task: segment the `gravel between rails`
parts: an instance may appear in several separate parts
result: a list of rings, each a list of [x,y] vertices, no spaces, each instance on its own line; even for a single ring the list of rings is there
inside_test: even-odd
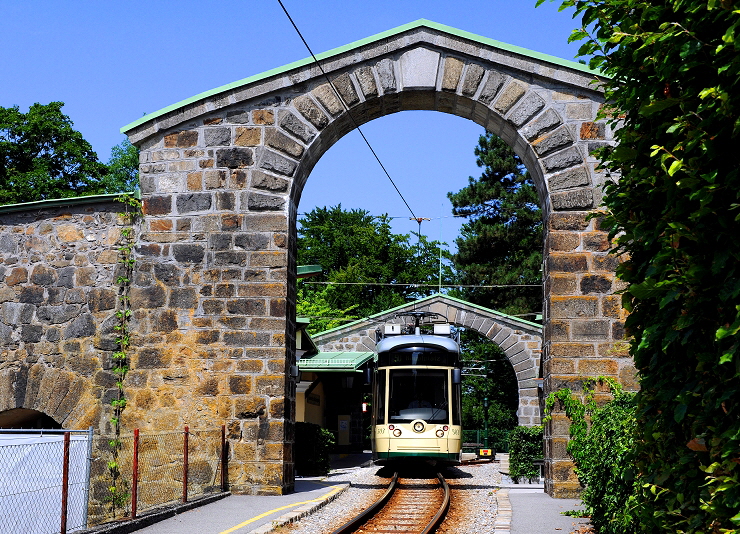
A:
[[[446,520],[436,532],[447,533],[467,533],[484,534],[493,532],[496,512],[496,493],[501,477],[496,463],[486,462],[468,464],[443,470],[442,474],[447,480],[452,492],[452,504]],[[382,469],[378,466],[373,465],[368,467],[360,467],[333,471],[322,482],[329,484],[351,483],[350,487],[336,499],[312,514],[274,531],[279,533],[302,534],[328,534],[359,513],[383,494],[392,474],[387,468]]]

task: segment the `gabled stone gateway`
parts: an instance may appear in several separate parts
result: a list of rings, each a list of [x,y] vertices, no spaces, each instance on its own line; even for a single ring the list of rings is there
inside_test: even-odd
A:
[[[406,110],[436,110],[469,119],[502,137],[523,159],[537,186],[545,221],[543,377],[545,393],[566,385],[577,391],[584,377],[604,374],[634,385],[632,363],[612,346],[623,337],[623,316],[618,297],[612,296],[617,258],[607,254],[610,244],[597,219],[586,216],[599,206],[604,175],[598,170],[591,150],[613,140],[610,126],[595,117],[604,100],[596,75],[585,66],[505,44],[424,20],[420,20],[318,56],[337,94],[311,60],[304,60],[204,93],[143,118],[122,129],[140,149],[141,184],[146,216],[139,249],[140,271],[134,293],[141,338],[140,353],[163,368],[179,365],[188,369],[205,349],[216,358],[207,373],[183,373],[180,400],[161,414],[173,424],[214,418],[228,423],[235,450],[233,489],[242,491],[284,491],[292,488],[292,411],[295,388],[286,371],[294,363],[295,223],[301,192],[315,163],[340,138],[358,125],[388,114]],[[580,491],[566,452],[567,420],[557,413],[546,428],[546,490],[565,497]],[[176,324],[164,340],[157,319],[161,305],[177,309]],[[259,404],[266,415],[258,421],[242,420],[238,415]],[[158,273],[168,268],[175,283],[158,281]],[[157,396],[160,387],[156,381],[144,385]],[[134,402],[127,417],[140,416]]]
[[[442,294],[436,294],[313,336],[313,341],[321,352],[352,352],[375,351],[375,331],[386,322],[399,322],[395,314],[410,311],[427,311],[440,314],[452,324],[476,331],[498,345],[503,351],[515,371],[519,389],[519,407],[517,413],[520,425],[529,426],[541,424],[540,402],[538,391],[538,381],[540,377],[540,363],[542,340],[542,329],[541,325],[479,306]]]
[[[520,323],[508,325],[460,303],[434,299],[429,309],[455,311],[455,322],[484,332],[505,348],[520,380],[522,422],[536,423],[534,377],[544,377],[544,395],[564,385],[578,392],[584,378],[607,374],[635,389],[634,368],[622,346],[624,316],[614,275],[619,257],[607,254],[610,244],[598,218],[587,217],[599,206],[604,179],[590,151],[613,140],[611,128],[595,116],[603,101],[596,75],[583,66],[421,20],[318,56],[338,95],[311,61],[304,60],[204,93],[141,119],[123,129],[140,149],[140,172],[145,214],[138,233],[137,259],[130,299],[134,308],[131,369],[124,386],[129,403],[123,415],[124,428],[150,431],[227,426],[230,443],[230,485],[234,492],[279,493],[293,489],[293,433],[295,385],[288,371],[295,362],[296,213],[302,190],[316,161],[341,137],[358,125],[387,114],[412,109],[437,110],[470,119],[505,139],[523,159],[537,186],[545,217],[543,331],[540,361],[534,335]],[[116,209],[109,204],[80,207],[47,206],[0,208],[0,356],[0,412],[19,409],[41,410],[67,428],[97,427],[104,434],[106,393],[110,387],[110,317],[115,299]],[[580,489],[566,452],[568,421],[557,412],[545,428],[546,490],[557,496],[572,496]]]

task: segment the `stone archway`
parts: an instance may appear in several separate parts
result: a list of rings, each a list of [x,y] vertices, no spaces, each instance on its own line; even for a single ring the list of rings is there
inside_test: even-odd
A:
[[[98,423],[103,407],[98,397],[91,394],[90,381],[71,371],[52,367],[38,363],[33,365],[23,365],[0,370],[0,413],[18,409],[40,412],[51,418],[63,428],[72,429],[83,429]]]
[[[587,67],[421,20],[318,56],[349,112],[313,63],[305,60],[204,93],[136,121],[123,129],[140,149],[140,172],[145,216],[138,250],[141,260],[131,299],[137,311],[139,380],[131,389],[147,388],[174,401],[159,410],[161,419],[175,425],[210,418],[228,423],[236,451],[250,451],[231,463],[240,471],[233,488],[237,491],[283,491],[292,489],[293,472],[290,451],[294,387],[286,371],[294,362],[295,220],[302,189],[315,163],[338,139],[358,125],[390,113],[412,109],[435,110],[470,119],[505,139],[523,159],[537,186],[546,226],[543,364],[545,393],[566,385],[578,391],[583,377],[605,373],[629,383],[634,372],[630,361],[611,350],[614,342],[623,338],[623,312],[612,292],[617,259],[606,254],[609,243],[597,220],[586,217],[600,203],[600,187],[604,180],[590,154],[594,147],[612,141],[610,127],[594,118],[604,99]],[[546,430],[546,472],[548,492],[566,497],[580,488],[563,446],[567,439],[567,423],[557,414]],[[145,417],[133,401],[127,415],[133,422]],[[166,326],[157,318],[162,305],[173,309]],[[253,470],[252,460],[261,461],[264,468]],[[218,365],[201,365],[210,358],[218,359]],[[246,442],[245,436],[253,436],[258,447]],[[239,414],[265,414],[242,419]]]
[[[385,322],[395,322],[397,313],[414,310],[435,312],[445,317],[453,325],[474,330],[499,346],[512,366],[518,383],[519,399],[517,414],[520,425],[531,426],[541,424],[541,419],[538,386],[540,375],[540,365],[542,338],[542,328],[538,324],[507,315],[455,298],[440,294],[436,294],[319,334],[311,337],[321,352],[352,352],[375,351],[375,330]]]

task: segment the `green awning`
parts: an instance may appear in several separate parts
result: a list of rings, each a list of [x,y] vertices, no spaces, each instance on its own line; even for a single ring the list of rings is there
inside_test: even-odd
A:
[[[374,358],[375,352],[319,352],[318,354],[305,358],[299,359],[298,364],[299,370],[303,372],[357,372],[362,365]]]

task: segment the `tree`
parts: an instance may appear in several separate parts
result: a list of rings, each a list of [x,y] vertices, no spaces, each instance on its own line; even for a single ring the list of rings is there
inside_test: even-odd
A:
[[[101,193],[117,193],[132,192],[139,188],[139,178],[138,174],[139,166],[139,150],[126,138],[119,144],[113,147],[111,151],[111,156],[107,165],[107,173],[101,178],[100,187]]]
[[[365,210],[355,209],[348,211],[339,206],[316,208],[299,220],[298,263],[303,265],[318,264],[322,266],[324,274],[311,280],[334,283],[322,289],[313,284],[301,282],[306,297],[321,291],[326,303],[333,309],[344,310],[356,305],[352,310],[352,315],[364,317],[405,303],[409,300],[432,294],[436,290],[432,287],[420,288],[414,284],[437,284],[439,268],[439,243],[419,236],[417,244],[411,244],[409,234],[392,234],[387,214],[377,217],[371,215]]]
[[[7,108],[0,107],[0,204],[28,202],[47,199],[72,197],[101,192],[100,180],[106,171],[106,166],[99,161],[91,146],[73,126],[71,119],[62,113],[63,102],[52,102],[46,105],[37,103],[31,106],[27,113],[20,112],[18,106]]]
[[[306,317],[312,319],[305,331],[312,335],[341,326],[346,323],[360,318],[358,315],[352,315],[353,310],[357,308],[358,304],[353,304],[344,309],[338,309],[333,307],[327,302],[326,293],[326,287],[310,290],[302,283],[297,292],[296,301],[296,313],[298,317]]]
[[[616,242],[616,252],[625,253],[616,274],[628,284],[623,294],[623,304],[630,313],[626,326],[631,337],[629,349],[639,373],[637,443],[634,462],[644,489],[638,520],[644,532],[737,532],[740,525],[740,292],[740,241],[737,236],[740,202],[740,175],[735,151],[740,137],[740,12],[733,0],[669,0],[662,2],[627,0],[566,0],[562,7],[574,7],[583,27],[575,31],[570,40],[585,40],[579,52],[607,77],[603,83],[618,146],[601,152],[601,165],[613,175],[604,199],[607,212],[604,222]]]
[[[542,242],[542,216],[535,187],[521,160],[503,140],[493,134],[488,132],[480,136],[475,152],[477,165],[484,170],[479,178],[470,177],[468,185],[456,193],[447,193],[453,205],[453,214],[468,217],[469,221],[461,227],[461,236],[456,240],[458,251],[452,258],[459,283],[465,285],[496,285],[541,284]],[[537,287],[501,288],[466,287],[457,291],[458,297],[509,314],[541,313],[541,289]]]
[[[462,427],[468,429],[483,429],[487,419],[489,431],[489,443],[499,451],[506,447],[508,432],[517,426],[518,421],[516,413],[518,408],[518,384],[512,365],[507,359],[502,349],[476,332],[464,329],[461,333],[461,357],[466,368],[475,370],[464,376],[462,403]],[[484,399],[488,399],[488,409],[485,408]]]

